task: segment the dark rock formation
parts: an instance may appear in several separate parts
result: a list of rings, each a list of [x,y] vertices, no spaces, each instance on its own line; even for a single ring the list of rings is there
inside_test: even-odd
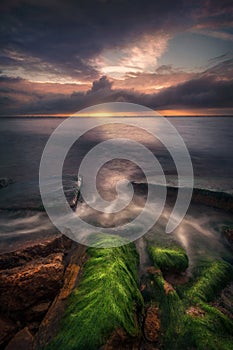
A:
[[[225,192],[215,191],[198,188],[193,188],[192,201],[194,203],[202,204],[213,207],[221,209],[225,211],[233,212],[233,195]],[[170,203],[174,204],[178,191],[178,187],[167,186],[167,198]],[[139,194],[147,194],[148,188],[147,183],[138,183],[132,182],[135,191]],[[152,185],[152,187],[156,194],[156,189],[162,186],[159,185]]]

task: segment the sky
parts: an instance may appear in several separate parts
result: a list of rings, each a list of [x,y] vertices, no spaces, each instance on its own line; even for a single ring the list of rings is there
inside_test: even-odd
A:
[[[0,5],[0,116],[59,115],[63,116],[72,114],[83,108],[99,103],[121,101],[141,104],[160,112],[164,115],[233,115],[233,1],[205,0],[199,1],[147,0],[1,0]]]

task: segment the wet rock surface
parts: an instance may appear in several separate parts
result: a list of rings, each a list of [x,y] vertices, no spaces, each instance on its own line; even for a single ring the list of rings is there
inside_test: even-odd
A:
[[[42,302],[42,300],[49,300],[53,299],[61,286],[63,281],[64,265],[63,260],[64,256],[63,253],[54,253],[56,254],[51,254],[46,257],[39,258],[24,265],[4,270],[0,272],[0,287],[2,292],[0,298],[0,303],[2,312],[11,312],[15,314],[19,312],[27,319],[27,309],[32,306]]]
[[[39,326],[39,328],[35,336],[35,340],[33,345],[33,349],[35,350],[43,348],[51,341],[58,331],[61,319],[66,307],[66,303],[67,299],[73,290],[77,285],[79,278],[81,268],[86,258],[85,251],[85,247],[80,245],[74,244],[73,249],[69,253],[69,262],[65,271],[62,287],[57,295],[53,301],[46,314]]]
[[[209,206],[221,209],[225,211],[233,212],[233,195],[225,192],[215,191],[204,189],[198,188],[194,188],[192,196],[192,202]],[[174,203],[178,192],[178,187],[167,186],[167,196],[169,202]],[[135,191],[139,194],[146,194],[148,190],[148,186],[146,183],[142,183],[132,182]],[[159,185],[153,185],[154,191],[161,186]]]
[[[71,247],[72,243],[70,239],[63,235],[59,235],[49,239],[44,240],[41,242],[25,248],[11,252],[4,253],[0,255],[0,270],[6,269],[10,269],[15,267],[24,265],[29,262],[37,259],[38,258],[45,257],[52,253],[61,252],[65,253]]]
[[[56,297],[61,292],[61,298],[66,299],[75,283],[79,269],[72,261],[72,247],[77,245],[63,235],[44,241],[29,247],[15,251],[6,253],[0,255],[0,287],[1,291],[0,298],[0,324],[1,328],[0,349],[4,349],[7,344],[7,349],[31,349],[34,339],[32,335],[37,333],[41,323],[53,304]]]

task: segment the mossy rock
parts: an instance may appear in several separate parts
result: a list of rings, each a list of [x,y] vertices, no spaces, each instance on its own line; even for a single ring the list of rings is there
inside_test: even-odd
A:
[[[222,260],[214,260],[216,261],[209,260],[211,261],[206,261],[201,264],[197,266],[194,272],[194,277],[192,285],[187,291],[185,296],[189,299],[196,302],[208,302],[213,301],[221,290],[226,286],[228,282],[230,282],[233,277],[233,270],[232,266],[228,263]]]
[[[139,261],[139,257],[134,244],[130,243],[119,247],[111,248],[87,248],[88,259],[84,266],[83,273],[79,286],[70,297],[68,307],[62,321],[60,331],[46,349],[67,350],[95,350],[105,343],[115,329],[122,328],[131,336],[135,336],[139,334],[139,328],[136,319],[136,311],[143,308],[143,300],[141,294],[138,288],[138,281],[137,270]],[[112,240],[120,240],[121,238],[103,235],[101,241],[99,236],[98,238],[100,246],[105,243],[110,245]]]
[[[163,336],[160,341],[161,345],[164,350],[184,350],[188,349],[205,350],[231,350],[233,342],[233,321],[210,303],[214,300],[221,291],[233,279],[232,266],[223,260],[214,260],[204,261],[195,268],[192,280],[181,289],[167,288],[166,276],[166,272],[175,271],[183,271],[187,266],[188,262],[184,250],[174,245],[170,245],[166,243],[163,247],[161,244],[149,245],[148,249],[156,268],[160,268],[163,273],[155,273],[150,277],[153,279],[154,297],[153,301],[159,307],[161,314],[161,324]],[[178,270],[173,266],[178,265]]]
[[[148,249],[151,257],[155,265],[156,266],[160,268],[163,273],[179,273],[184,271],[188,268],[189,262],[188,256],[187,255],[184,249],[175,245],[166,247],[154,245],[149,245]]]

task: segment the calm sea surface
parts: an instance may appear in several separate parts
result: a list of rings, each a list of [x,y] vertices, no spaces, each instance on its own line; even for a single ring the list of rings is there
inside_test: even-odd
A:
[[[38,192],[38,178],[40,161],[44,147],[51,134],[64,119],[60,118],[1,118],[0,123],[0,177],[9,177],[15,182],[7,188],[0,190],[0,202],[6,200],[14,201],[21,200],[20,191],[29,196]],[[173,117],[168,119],[175,127],[183,139],[190,153],[194,171],[194,181],[195,187],[214,189],[233,193],[233,117]],[[64,174],[77,174],[81,160],[93,147],[103,141],[115,138],[129,138],[141,143],[152,151],[162,166],[168,184],[177,185],[177,174],[175,165],[172,158],[166,148],[156,139],[144,131],[124,125],[131,122],[133,118],[110,118],[116,123],[98,127],[82,136],[72,147],[68,153],[63,168]],[[8,212],[0,210],[0,226],[1,246],[0,251],[12,250],[18,245],[50,235],[53,230],[53,226],[44,213],[38,213],[27,211],[20,211]],[[184,221],[175,234],[182,244],[186,245],[186,249],[196,242],[196,238],[203,243],[203,249],[210,249],[209,241],[211,237],[212,246],[212,252],[225,252],[225,248],[216,236],[216,228],[222,224],[228,224],[233,221],[230,215],[210,208],[207,210],[200,207],[190,209]],[[107,163],[99,172],[97,178],[97,186],[106,198],[110,200],[115,187],[116,182],[123,177],[135,181],[144,181],[144,175],[137,165],[123,159],[116,159]],[[81,131],[90,128],[93,122],[92,118],[75,118]],[[155,131],[159,123],[157,118],[146,118],[144,120],[148,130]],[[153,183],[160,183],[155,170],[152,167],[149,176],[149,181]],[[88,176],[84,180],[84,185],[88,186]],[[105,151],[111,153],[111,147]],[[134,148],[127,151],[134,153]],[[148,159],[142,159],[145,163]],[[151,164],[145,164],[148,168]]]
[[[233,127],[233,118],[227,117],[173,117],[168,119],[175,127],[182,137],[190,153],[193,165],[195,178],[195,186],[212,188],[233,192],[233,139],[232,135]],[[63,120],[62,118],[17,118],[9,119],[3,118],[0,121],[0,177],[9,177],[16,181],[29,181],[38,179],[39,166],[42,153],[47,140],[51,134],[55,129]],[[167,176],[167,181],[172,183],[175,179],[176,170],[171,158],[166,148],[161,146],[155,139],[144,133],[140,130],[132,131],[124,125],[122,127],[112,123],[108,126],[100,127],[82,137],[80,141],[76,142],[68,154],[64,167],[64,172],[76,174],[81,160],[90,149],[95,145],[110,138],[131,138],[142,143],[151,150],[160,162]],[[126,167],[120,161],[116,164],[108,164],[105,168],[105,173],[109,167],[111,174],[123,171],[125,176],[130,178],[140,180],[140,175],[133,164]],[[91,118],[81,118],[76,121],[80,126],[80,130],[84,130],[86,126],[91,127]],[[156,127],[156,118],[145,118],[147,125],[151,126],[151,131]],[[129,118],[115,118],[117,123],[126,123],[132,120]],[[156,182],[156,175],[152,172],[150,181]],[[109,179],[110,174],[108,171],[108,175],[105,180]]]

